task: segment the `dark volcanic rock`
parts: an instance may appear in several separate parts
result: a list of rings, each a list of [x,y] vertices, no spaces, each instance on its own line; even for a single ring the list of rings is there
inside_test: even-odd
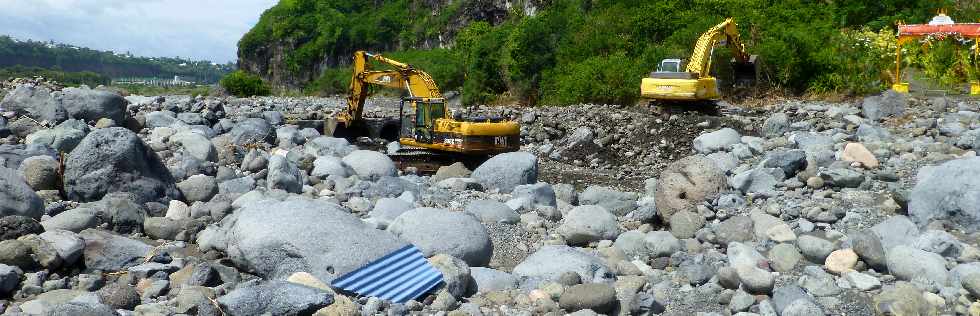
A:
[[[64,179],[65,183],[65,193],[69,199],[82,202],[97,201],[109,192],[132,192],[139,203],[154,201],[163,201],[180,198],[180,194],[175,185],[174,179],[155,153],[132,132],[119,127],[96,130],[88,135],[71,153],[66,160]]]
[[[0,240],[18,239],[18,237],[30,234],[39,234],[45,231],[37,220],[29,217],[12,215],[13,216],[7,216],[0,218]]]
[[[231,315],[310,315],[318,310],[331,304],[334,300],[332,294],[323,290],[283,281],[271,281],[267,283],[259,283],[255,282],[243,285],[225,295],[218,298],[218,303],[225,307],[225,311]]]
[[[0,167],[0,216],[17,215],[29,217],[35,219],[40,219],[44,210],[44,204],[42,199],[34,192],[17,171],[10,169]]]

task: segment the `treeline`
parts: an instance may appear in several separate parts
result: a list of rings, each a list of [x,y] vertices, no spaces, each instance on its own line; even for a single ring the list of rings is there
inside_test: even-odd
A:
[[[452,1],[448,6],[438,7],[424,1],[411,0],[363,1],[337,0],[281,0],[278,4],[264,12],[258,22],[239,42],[239,58],[261,58],[258,53],[274,44],[296,43],[296,47],[287,50],[283,66],[294,72],[301,72],[321,63],[332,65],[349,63],[350,54],[357,50],[397,50],[409,47],[431,47],[435,45],[427,40],[438,38],[440,33],[449,28],[454,18],[459,16],[462,4],[480,1]]]
[[[529,103],[566,104],[583,102],[632,104],[639,98],[639,83],[663,58],[687,58],[698,35],[728,17],[735,18],[750,53],[760,55],[764,83],[772,88],[797,93],[861,94],[877,92],[891,84],[895,50],[895,22],[926,23],[942,8],[958,21],[976,21],[980,16],[980,1],[890,0],[810,1],[795,0],[553,0],[532,14],[515,9],[500,23],[472,22],[457,33],[451,49],[397,50],[421,35],[419,20],[438,20],[442,12],[417,17],[405,15],[416,1],[398,0],[378,4],[325,1],[281,0],[240,43],[240,54],[262,41],[287,39],[305,44],[291,54],[289,66],[299,68],[322,60],[326,50],[384,47],[384,43],[397,43],[388,54],[430,72],[444,90],[460,89],[465,103],[488,103],[502,98]],[[975,79],[975,66],[968,61],[969,49],[941,48],[972,43],[969,39],[951,39],[969,42],[937,45],[941,49],[919,50],[919,42],[908,46],[908,61],[954,82]],[[351,75],[343,67],[325,70],[320,78],[306,87],[309,93],[344,93]],[[714,64],[722,69],[731,55],[726,49],[715,49]]]
[[[25,67],[17,65],[12,67],[0,68],[0,80],[6,80],[16,78],[30,78],[38,76],[54,80],[62,84],[69,86],[74,86],[87,85],[91,87],[95,87],[99,85],[108,85],[112,81],[109,77],[96,73],[88,71],[76,72],[68,72],[37,67]]]
[[[204,83],[215,83],[235,68],[234,64],[213,64],[208,61],[193,61],[180,58],[152,57],[138,57],[125,53],[117,53],[109,51],[102,51],[69,45],[27,40],[23,41],[0,35],[0,68],[19,66],[26,67],[34,67],[69,73],[84,72],[93,72],[110,78],[131,77],[148,77],[171,78],[176,75],[188,80]]]

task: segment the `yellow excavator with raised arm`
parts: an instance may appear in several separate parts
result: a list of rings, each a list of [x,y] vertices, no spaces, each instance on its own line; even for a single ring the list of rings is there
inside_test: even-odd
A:
[[[643,78],[641,84],[641,97],[656,102],[668,102],[713,101],[721,98],[718,80],[710,74],[713,50],[717,45],[724,44],[733,52],[732,64],[735,83],[741,85],[755,82],[758,76],[756,64],[757,55],[748,55],[741,40],[736,24],[732,18],[728,18],[701,35],[696,43],[691,56],[682,71],[683,61],[679,59],[666,59],[661,62],[656,71],[652,72],[648,78]]]
[[[364,105],[368,94],[368,84],[403,90],[407,93],[400,102],[400,117],[397,123],[383,125],[378,133],[372,133],[382,137],[397,138],[401,148],[398,152],[388,152],[396,163],[415,166],[423,171],[457,161],[471,165],[480,163],[491,155],[519,150],[520,144],[520,129],[517,122],[483,116],[466,117],[462,115],[452,116],[445,99],[429,74],[410,65],[375,54],[358,50],[353,57],[353,71],[346,108],[325,123],[325,132],[334,136],[350,138],[371,134],[369,123],[363,116]],[[372,60],[393,68],[386,70],[372,70],[369,65]]]

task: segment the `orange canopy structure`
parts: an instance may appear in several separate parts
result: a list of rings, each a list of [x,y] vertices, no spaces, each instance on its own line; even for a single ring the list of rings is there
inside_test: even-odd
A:
[[[898,92],[908,93],[909,85],[901,81],[901,45],[918,38],[930,36],[934,36],[941,39],[947,36],[958,36],[964,38],[974,38],[974,53],[977,54],[980,49],[980,23],[956,23],[948,16],[941,12],[936,16],[927,24],[898,24],[898,41],[896,59],[896,64],[895,83],[892,89]],[[971,94],[976,94],[980,93],[980,86],[971,82]]]
[[[942,24],[938,25],[924,24],[899,25],[899,39],[907,38],[908,39],[930,35],[953,34],[957,34],[963,37],[980,37],[980,23],[957,23],[953,24]]]

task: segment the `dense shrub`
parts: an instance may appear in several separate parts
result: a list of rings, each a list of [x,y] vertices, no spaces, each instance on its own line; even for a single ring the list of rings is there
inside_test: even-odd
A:
[[[371,2],[331,0],[282,0],[239,42],[242,54],[273,40],[297,44],[287,58],[287,67],[306,67],[322,62],[322,56],[347,56],[357,48],[395,52],[388,55],[405,60],[431,73],[443,90],[461,89],[464,104],[488,103],[503,95],[531,104],[543,102],[562,104],[583,102],[630,103],[638,99],[640,79],[664,58],[687,58],[697,38],[707,29],[728,17],[734,17],[750,53],[759,55],[764,85],[791,92],[826,92],[854,94],[874,93],[890,85],[894,45],[875,41],[894,37],[894,22],[925,23],[941,8],[946,8],[957,21],[974,21],[980,18],[980,2],[943,0],[853,0],[849,1],[763,0],[674,1],[670,0],[547,0],[532,14],[524,14],[516,5],[507,19],[495,25],[477,21],[458,29],[456,14],[473,10],[472,2],[458,1],[434,11],[425,11],[433,2],[410,0]],[[965,50],[950,50],[938,43],[935,49],[916,55],[916,45],[909,45],[910,65],[919,67],[937,59],[924,72],[950,84],[976,77],[974,68],[962,55]],[[342,68],[327,71],[306,89],[310,92],[344,93],[349,77]],[[433,47],[432,40],[448,31],[456,35],[450,50],[405,50],[411,47]],[[726,49],[717,48],[712,70],[720,79],[728,75],[727,61],[732,56]]]
[[[260,96],[269,95],[271,91],[270,87],[259,77],[240,70],[236,70],[220,80],[220,85],[231,94],[239,97]]]
[[[541,102],[545,104],[568,104],[582,102],[605,104],[634,104],[637,100],[639,87],[636,79],[641,77],[644,71],[634,66],[636,62],[622,53],[618,53],[608,56],[593,56],[581,62],[560,66],[548,72],[545,77],[543,94],[546,98]]]

